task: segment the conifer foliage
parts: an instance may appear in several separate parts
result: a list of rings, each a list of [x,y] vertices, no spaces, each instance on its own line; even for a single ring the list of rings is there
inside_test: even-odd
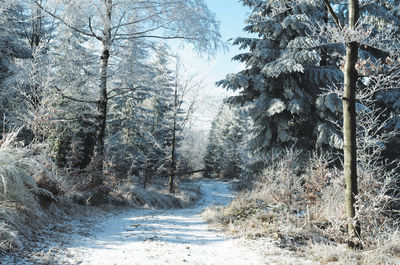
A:
[[[252,128],[253,138],[249,146],[256,152],[252,162],[272,154],[259,166],[268,168],[268,163],[278,168],[272,171],[282,170],[281,162],[290,156],[280,150],[291,143],[294,150],[313,151],[326,156],[326,147],[342,151],[325,165],[343,173],[345,184],[341,193],[343,222],[342,231],[350,247],[361,247],[366,236],[361,233],[364,229],[369,232],[373,222],[367,218],[369,209],[364,204],[371,200],[377,201],[375,208],[393,214],[399,209],[389,209],[380,196],[369,194],[363,185],[372,178],[381,183],[375,185],[372,192],[377,193],[390,185],[392,190],[385,195],[387,200],[393,203],[398,199],[398,186],[392,179],[399,179],[398,158],[398,113],[399,94],[398,81],[400,59],[398,53],[399,22],[398,1],[359,1],[355,0],[341,1],[306,1],[242,0],[243,4],[252,10],[244,30],[258,37],[237,38],[233,43],[248,51],[233,58],[245,64],[245,69],[235,74],[230,74],[217,84],[238,94],[228,99],[231,104],[247,105],[253,124]],[[279,193],[296,183],[298,191],[283,192],[291,195],[301,193],[303,188],[309,188],[307,183],[302,187],[303,180],[300,172],[287,174],[291,178],[284,188],[279,186],[285,177],[281,172],[275,176],[265,169],[258,180]],[[219,169],[224,152],[223,143],[217,136],[218,123],[214,123],[210,135],[210,142],[205,160],[209,173]],[[377,233],[384,227],[389,230],[398,222],[397,218],[387,218],[387,224],[373,230]],[[374,219],[386,219],[381,213],[374,213]],[[301,170],[305,166],[288,160]],[[213,158],[210,154],[215,154],[217,158]],[[290,200],[285,205],[290,207]],[[268,194],[274,193],[269,189]]]
[[[227,75],[225,80],[219,81],[218,85],[234,91],[238,91],[239,95],[230,98],[230,103],[241,104],[249,103],[249,114],[254,120],[254,138],[251,144],[253,149],[257,149],[265,152],[273,147],[282,149],[284,147],[295,143],[308,149],[315,146],[318,138],[318,145],[329,145],[340,149],[341,141],[335,138],[335,131],[321,119],[318,113],[322,113],[321,108],[332,115],[336,107],[329,108],[334,100],[321,98],[317,104],[319,89],[328,81],[335,83],[341,79],[342,75],[336,64],[338,54],[327,53],[333,47],[325,47],[313,46],[314,40],[308,36],[309,31],[306,21],[313,20],[323,21],[328,16],[318,1],[305,1],[295,5],[290,9],[291,1],[249,1],[243,0],[243,4],[252,10],[244,30],[256,36],[242,38],[238,38],[233,42],[246,52],[237,55],[232,59],[245,63],[247,67],[238,73]]]
[[[248,114],[246,109],[223,104],[220,108],[217,115],[213,121],[210,133],[209,134],[209,141],[204,159],[205,171],[205,177],[216,178],[239,178],[244,172],[244,167],[248,162],[249,152],[246,146],[249,137],[248,137],[250,122],[247,117]]]

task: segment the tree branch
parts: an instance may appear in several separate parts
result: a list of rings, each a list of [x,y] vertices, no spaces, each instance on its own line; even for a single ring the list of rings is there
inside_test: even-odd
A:
[[[148,38],[165,39],[167,40],[176,39],[195,40],[197,40],[199,39],[194,37],[176,36],[168,36],[150,35],[134,35],[136,36],[122,37],[116,38],[116,40],[126,40],[142,38]]]
[[[91,21],[91,17],[88,18],[89,22],[89,28],[94,37],[99,40],[102,41],[102,40],[94,31],[92,27]]]
[[[120,27],[127,26],[139,23],[145,21],[161,14],[169,12],[169,10],[165,10],[167,11],[161,11],[154,14],[148,16],[144,18],[140,19],[130,22],[125,23],[120,23],[116,26],[112,27],[112,30],[117,29]],[[121,22],[121,20],[119,21]]]
[[[134,87],[130,88],[117,88],[121,90],[125,90],[124,92],[120,93],[115,93],[115,95],[109,96],[109,95],[117,90],[118,89],[114,89],[108,92],[107,95],[107,100],[120,96],[127,94],[130,92],[136,91],[139,87]]]
[[[203,169],[197,169],[199,170],[194,170],[186,172],[179,172],[176,174],[180,176],[185,175],[190,175],[196,173],[204,172],[207,170]]]
[[[69,28],[81,34],[89,37],[93,37],[100,40],[97,35],[93,33],[89,33],[82,30],[68,23],[62,18],[55,14],[47,10],[37,1],[35,1],[36,5],[42,10],[52,17],[58,20],[63,24]]]
[[[169,21],[165,23],[157,26],[153,28],[143,31],[133,33],[115,34],[115,36],[129,36],[142,35],[146,33],[154,31],[164,27],[173,22],[171,21]]]
[[[61,96],[67,99],[78,102],[92,104],[98,104],[98,101],[94,100],[88,100],[80,99],[65,95],[56,85],[55,88]]]
[[[324,2],[328,10],[328,11],[331,15],[335,23],[341,31],[343,29],[340,23],[339,19],[337,15],[333,9],[331,5],[329,0],[324,0]]]

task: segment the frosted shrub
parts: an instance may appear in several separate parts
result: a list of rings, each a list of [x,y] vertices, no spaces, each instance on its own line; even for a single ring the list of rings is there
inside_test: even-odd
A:
[[[328,183],[331,183],[334,173],[329,166],[332,162],[333,159],[328,155],[318,155],[317,153],[313,153],[310,158],[307,164],[305,174],[303,174],[305,194],[305,198],[309,205],[313,205],[319,202],[323,194],[324,189]]]
[[[0,224],[0,248],[11,248],[20,246],[16,231],[25,235],[29,234],[29,227],[37,229],[45,223],[48,217],[39,202],[41,200],[55,200],[53,194],[46,189],[38,187],[34,179],[34,175],[45,174],[45,158],[34,154],[34,150],[20,146],[17,140],[18,130],[3,136],[2,143],[0,147],[0,218],[4,222]]]
[[[343,228],[346,223],[344,205],[344,181],[342,171],[332,165],[334,157],[329,154],[321,154],[313,153],[306,164],[307,164],[303,178],[304,182],[305,191],[304,195],[307,212],[307,214],[312,226],[330,238],[338,238],[342,236]]]
[[[304,184],[304,197],[306,206],[308,209],[308,214],[312,220],[320,223],[321,224],[326,222],[333,217],[342,216],[344,208],[343,199],[344,188],[343,183],[343,177],[339,169],[331,166],[334,157],[329,154],[321,154],[313,153],[306,164],[305,173],[303,174]]]
[[[268,196],[269,194],[272,200],[277,203],[281,203],[286,205],[290,205],[294,204],[300,200],[303,189],[301,185],[301,177],[299,176],[300,166],[300,162],[299,158],[301,151],[296,151],[292,148],[286,150],[271,158],[271,162],[269,164],[262,172],[257,182],[256,187],[257,192],[261,192]]]
[[[399,189],[395,181],[399,179],[398,173],[398,168],[388,169],[390,167],[383,162],[379,163],[375,160],[375,167],[363,167],[362,162],[358,170],[359,182],[359,194],[356,199],[356,216],[357,220],[360,220],[362,231],[362,237],[364,245],[375,244],[377,237],[381,237],[388,233],[399,225],[399,221],[395,217],[400,210],[392,208],[399,199],[398,193]]]
[[[382,236],[388,231],[396,226],[396,220],[390,216],[396,213],[391,207],[397,200],[396,195],[392,191],[397,190],[395,182],[396,176],[396,168],[388,169],[388,165],[383,162],[379,162],[379,157],[364,159],[369,154],[364,152],[361,148],[359,151],[360,160],[358,168],[358,182],[359,194],[357,197],[356,210],[356,220],[359,220],[361,225],[361,233],[364,246],[375,244],[376,238]],[[347,223],[344,205],[344,183],[342,171],[336,167],[328,166],[333,163],[331,156],[314,154],[310,159],[303,178],[304,179],[305,201],[308,211],[308,215],[313,225],[323,234],[329,238],[341,242],[347,241],[346,225]],[[367,165],[364,164],[368,161]]]

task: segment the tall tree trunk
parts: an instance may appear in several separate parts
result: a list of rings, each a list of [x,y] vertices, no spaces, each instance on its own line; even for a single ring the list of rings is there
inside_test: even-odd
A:
[[[171,167],[169,183],[169,189],[170,193],[174,193],[175,191],[175,186],[174,182],[176,174],[176,133],[176,124],[174,121],[174,125],[172,139],[172,146],[171,163]]]
[[[93,174],[92,179],[92,184],[97,185],[101,185],[104,180],[103,172],[104,152],[104,144],[106,128],[107,110],[107,91],[108,69],[110,55],[111,41],[111,26],[112,4],[112,0],[103,0],[106,6],[106,13],[103,30],[102,47],[102,51],[100,59],[99,80],[99,94],[98,107],[97,131],[95,148],[94,157],[94,164],[96,173]]]
[[[32,32],[29,40],[31,48],[31,52],[33,57],[35,66],[32,72],[31,88],[32,98],[32,104],[35,111],[38,110],[40,103],[40,86],[41,82],[40,78],[39,67],[36,67],[36,64],[40,62],[36,61],[41,59],[38,53],[39,46],[41,42],[42,34],[42,23],[43,25],[42,16],[42,10],[38,6],[34,6],[32,11],[31,20],[31,28]]]
[[[34,51],[39,45],[41,41],[42,33],[43,22],[42,15],[42,9],[38,6],[36,5],[33,10],[31,19],[32,19],[31,25],[32,29],[32,33],[31,37],[29,41],[30,42],[31,50]],[[42,1],[41,0],[37,2],[41,5]]]
[[[174,113],[173,120],[172,141],[171,162],[171,167],[169,183],[169,190],[172,194],[175,190],[174,184],[174,180],[176,175],[176,140],[177,122],[178,102],[178,86],[179,85],[175,84],[174,97]]]
[[[360,235],[360,227],[358,222],[354,222],[355,212],[355,197],[358,193],[357,182],[357,165],[356,122],[355,96],[356,92],[356,85],[358,74],[355,66],[358,59],[358,42],[354,41],[346,43],[346,52],[344,72],[344,84],[343,107],[343,124],[344,146],[344,176],[346,184],[345,195],[345,200],[346,212],[348,219],[348,232],[350,237],[349,244],[350,247],[355,247],[355,241]],[[358,20],[359,14],[359,5],[358,0],[348,0],[349,24],[350,29],[354,29]]]

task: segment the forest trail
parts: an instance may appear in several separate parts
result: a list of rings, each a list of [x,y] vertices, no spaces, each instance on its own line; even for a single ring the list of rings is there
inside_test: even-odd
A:
[[[154,210],[150,209],[129,209],[122,212],[117,211],[103,216],[66,221],[47,229],[47,233],[41,235],[42,240],[28,248],[24,254],[14,256],[10,255],[5,256],[0,259],[0,264],[27,265],[45,264],[50,265],[140,265],[160,265],[169,264],[210,265],[214,264],[223,265],[245,265],[278,264],[282,265],[293,264],[314,264],[287,250],[281,249],[274,244],[271,239],[263,238],[256,240],[234,239],[219,231],[211,228],[201,217],[202,211],[211,205],[226,205],[234,198],[234,194],[229,190],[230,182],[201,180],[195,183],[200,185],[202,197],[193,207],[182,209]]]
[[[207,223],[200,216],[203,209],[211,205],[220,204],[224,205],[234,198],[228,187],[229,183],[224,182],[200,180],[202,198],[194,207],[183,209],[155,210],[140,210],[134,209],[109,218],[102,222],[98,230],[93,236],[77,239],[73,246],[66,246],[56,259],[61,264],[105,264],[109,265],[138,264],[253,264],[265,264],[265,258],[240,244],[240,240],[228,238],[218,231],[210,229]]]

